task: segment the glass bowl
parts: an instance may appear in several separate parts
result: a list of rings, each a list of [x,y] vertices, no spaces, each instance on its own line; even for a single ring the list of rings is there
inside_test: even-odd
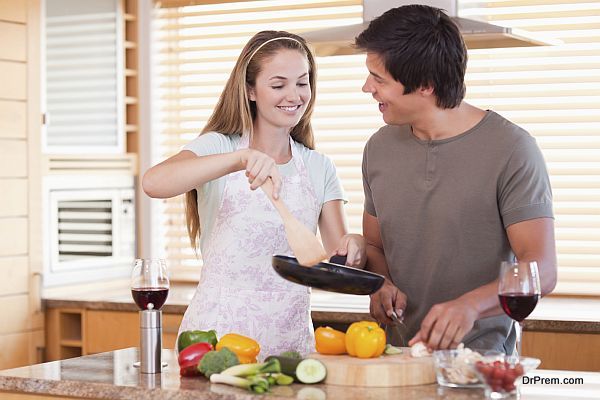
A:
[[[541,362],[538,358],[518,357],[507,355],[496,355],[494,356],[486,356],[482,359],[474,362],[469,363],[473,371],[483,383],[485,388],[486,397],[494,399],[503,399],[516,393],[516,383],[522,376],[538,367]]]
[[[468,348],[460,348],[449,350],[438,350],[433,352],[433,357],[436,374],[437,383],[442,386],[455,388],[474,387],[484,387],[479,378],[473,370],[472,364],[479,360],[483,359],[483,352],[479,350],[472,350]]]

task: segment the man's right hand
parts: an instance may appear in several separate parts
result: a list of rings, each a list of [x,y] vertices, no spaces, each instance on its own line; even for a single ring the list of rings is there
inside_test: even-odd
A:
[[[370,315],[380,323],[388,325],[392,324],[394,322],[391,318],[392,312],[395,311],[398,317],[402,320],[407,303],[407,296],[396,287],[390,280],[386,279],[382,287],[376,292],[370,296]]]

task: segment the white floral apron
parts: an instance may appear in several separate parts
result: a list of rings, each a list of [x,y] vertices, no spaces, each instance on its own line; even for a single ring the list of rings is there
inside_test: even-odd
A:
[[[251,190],[244,170],[228,175],[212,233],[207,245],[200,280],[194,296],[184,315],[179,331],[215,329],[219,338],[227,333],[236,333],[250,337],[261,345],[260,359],[294,349],[304,355],[314,351],[314,334],[310,311],[310,288],[289,282],[278,276],[271,266],[271,258],[273,254],[293,255],[287,241],[282,220],[262,189]],[[316,232],[320,209],[305,166],[290,137],[292,158],[298,173],[288,177],[282,177],[283,183],[280,196],[294,216],[312,231]],[[248,135],[243,135],[237,149],[248,148]]]

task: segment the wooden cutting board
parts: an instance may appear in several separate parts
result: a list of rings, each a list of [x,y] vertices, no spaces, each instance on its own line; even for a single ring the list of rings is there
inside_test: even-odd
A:
[[[362,359],[345,355],[322,355],[318,353],[311,354],[309,358],[314,358],[323,362],[327,369],[326,384],[349,386],[374,387],[387,387],[432,384],[436,381],[434,366],[432,357],[414,358],[410,356],[409,348],[404,348],[403,354],[381,356],[377,358]]]

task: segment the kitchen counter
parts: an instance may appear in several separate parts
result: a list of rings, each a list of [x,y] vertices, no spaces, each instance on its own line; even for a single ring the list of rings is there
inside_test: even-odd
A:
[[[0,391],[31,395],[97,399],[151,400],[156,399],[183,400],[191,399],[230,400],[261,399],[337,399],[354,400],[377,399],[446,399],[455,400],[480,399],[484,397],[483,389],[454,389],[441,387],[436,384],[393,388],[366,388],[325,385],[293,385],[274,388],[270,395],[253,395],[244,390],[223,385],[211,384],[204,378],[180,378],[173,350],[163,350],[163,360],[169,362],[162,374],[150,375],[141,374],[131,364],[138,359],[136,347],[110,352],[8,370],[0,371]],[[530,400],[553,399],[598,399],[600,394],[600,373],[592,372],[536,370],[529,373],[528,377],[557,378],[583,378],[583,384],[544,385],[540,384],[520,385],[521,399]]]
[[[524,321],[524,329],[543,332],[594,333],[600,333],[600,299],[586,298],[578,298],[575,306],[573,298],[557,297],[544,297],[528,319]],[[92,291],[88,288],[57,288],[45,291],[43,297],[44,306],[48,308],[82,308],[94,310],[121,311],[138,311],[131,297],[128,282],[117,281],[101,288],[95,287]],[[348,323],[371,318],[369,314],[369,296],[346,295],[318,290],[313,290],[311,300],[312,317],[315,322],[342,323]],[[163,308],[163,313],[183,314],[190,302],[196,288],[195,284],[176,283],[172,285],[167,301]]]

